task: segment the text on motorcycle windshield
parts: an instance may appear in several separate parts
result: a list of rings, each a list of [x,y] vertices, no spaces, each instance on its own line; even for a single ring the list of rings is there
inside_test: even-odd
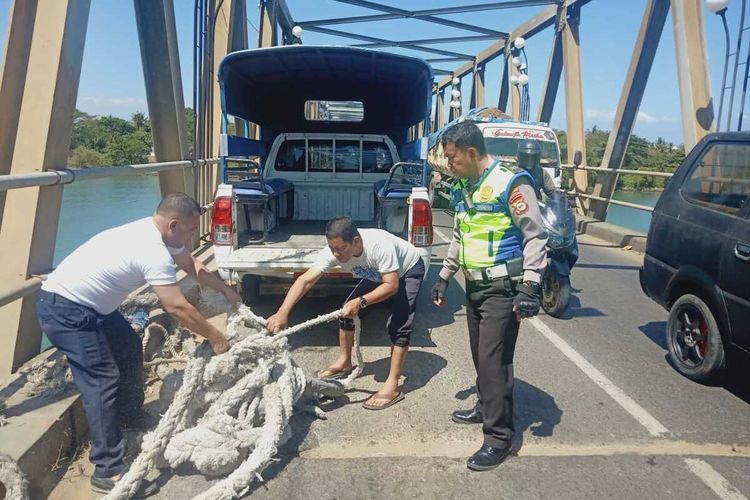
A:
[[[541,148],[537,142],[532,140],[526,140],[519,143],[517,154],[517,160],[518,166],[526,170],[533,170],[539,166],[541,155]]]

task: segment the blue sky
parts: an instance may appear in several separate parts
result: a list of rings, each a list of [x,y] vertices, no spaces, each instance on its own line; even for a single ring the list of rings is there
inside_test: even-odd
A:
[[[128,0],[92,0],[77,106],[81,110],[94,114],[110,114],[126,118],[136,111],[147,111],[136,27],[132,2]],[[594,0],[582,9],[581,24],[582,64],[586,126],[610,129],[645,6],[647,0]],[[682,143],[682,135],[671,15],[665,27],[634,132],[650,139],[661,137],[676,143]],[[396,20],[378,23],[340,25],[329,28],[394,40],[415,39],[469,34],[460,30],[415,20]],[[174,0],[186,106],[192,103],[192,18],[193,0]],[[552,41],[552,31],[548,29],[528,40],[526,46],[529,68],[532,117],[536,112]],[[371,10],[339,3],[331,0],[286,0],[296,21],[373,14]],[[543,7],[458,14],[443,17],[509,32]],[[712,88],[718,102],[723,65],[724,35],[720,18],[706,9],[704,13]],[[461,4],[485,3],[490,0],[381,0],[382,3],[414,10]],[[497,102],[501,69],[499,59],[488,65],[486,77],[487,103]],[[307,31],[301,36],[305,44],[348,44],[357,42]],[[486,47],[491,41],[434,45],[445,50],[474,54]],[[249,34],[251,47],[257,40],[258,9],[256,0],[248,0]],[[555,127],[565,129],[565,107],[562,81],[551,124]],[[727,15],[735,48],[741,0],[731,0]],[[11,0],[0,0],[0,38],[5,41]],[[393,49],[397,52],[429,58],[438,56],[405,50]],[[453,69],[462,63],[439,63],[440,68]],[[471,80],[467,77],[463,82],[466,100]],[[744,56],[750,35],[746,34],[743,51]]]

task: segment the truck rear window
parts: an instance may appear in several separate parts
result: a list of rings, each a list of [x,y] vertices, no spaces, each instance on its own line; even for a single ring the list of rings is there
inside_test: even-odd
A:
[[[389,148],[384,142],[342,139],[290,139],[285,141],[280,145],[275,162],[275,170],[281,172],[329,172],[358,174],[362,172],[367,173],[388,173],[394,162]]]

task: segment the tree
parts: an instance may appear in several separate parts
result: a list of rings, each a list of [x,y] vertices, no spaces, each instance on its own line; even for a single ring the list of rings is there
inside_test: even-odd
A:
[[[109,164],[109,159],[107,155],[98,151],[89,148],[85,146],[80,146],[72,150],[70,157],[68,161],[68,166],[75,168],[86,167],[101,166]]]
[[[151,151],[152,147],[151,142],[151,135],[143,129],[140,129],[128,134],[119,135],[112,138],[105,149],[107,156],[111,157],[116,165],[126,164],[138,164],[147,162],[147,157]]]
[[[137,130],[138,129],[145,130],[146,132],[151,133],[151,127],[149,118],[145,114],[141,112],[134,112],[131,117],[131,121]]]

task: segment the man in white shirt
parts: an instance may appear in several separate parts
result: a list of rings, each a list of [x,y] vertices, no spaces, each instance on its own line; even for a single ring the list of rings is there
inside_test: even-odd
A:
[[[37,306],[40,325],[52,344],[66,355],[83,402],[92,441],[90,459],[96,468],[91,480],[92,488],[100,493],[109,491],[125,470],[126,443],[118,424],[135,428],[143,425],[143,361],[141,340],[117,309],[128,295],[146,283],[150,285],[164,308],[184,326],[206,338],[216,353],[227,352],[229,345],[222,332],[209,323],[186,299],[177,283],[175,263],[199,283],[223,293],[230,303],[241,303],[240,295],[193,258],[184,246],[198,228],[202,209],[193,199],[181,192],[164,196],[153,216],[107,230],[91,238],[64,259],[43,284]],[[155,492],[155,485],[146,483],[141,493],[147,495]]]
[[[392,309],[387,326],[392,345],[389,375],[382,388],[364,403],[364,409],[381,410],[389,407],[404,398],[403,393],[399,391],[399,380],[408,351],[418,292],[425,274],[425,266],[416,248],[408,242],[380,229],[358,229],[348,217],[338,217],[329,221],[326,228],[327,247],[322,249],[312,267],[295,281],[278,312],[268,319],[267,329],[274,333],[286,327],[293,307],[314,285],[327,272],[338,266],[344,271],[362,279],[349,296],[344,305],[339,334],[340,352],[338,359],[326,368],[318,372],[318,377],[343,378],[353,371],[351,356],[354,334],[354,318],[366,307],[394,296]]]

